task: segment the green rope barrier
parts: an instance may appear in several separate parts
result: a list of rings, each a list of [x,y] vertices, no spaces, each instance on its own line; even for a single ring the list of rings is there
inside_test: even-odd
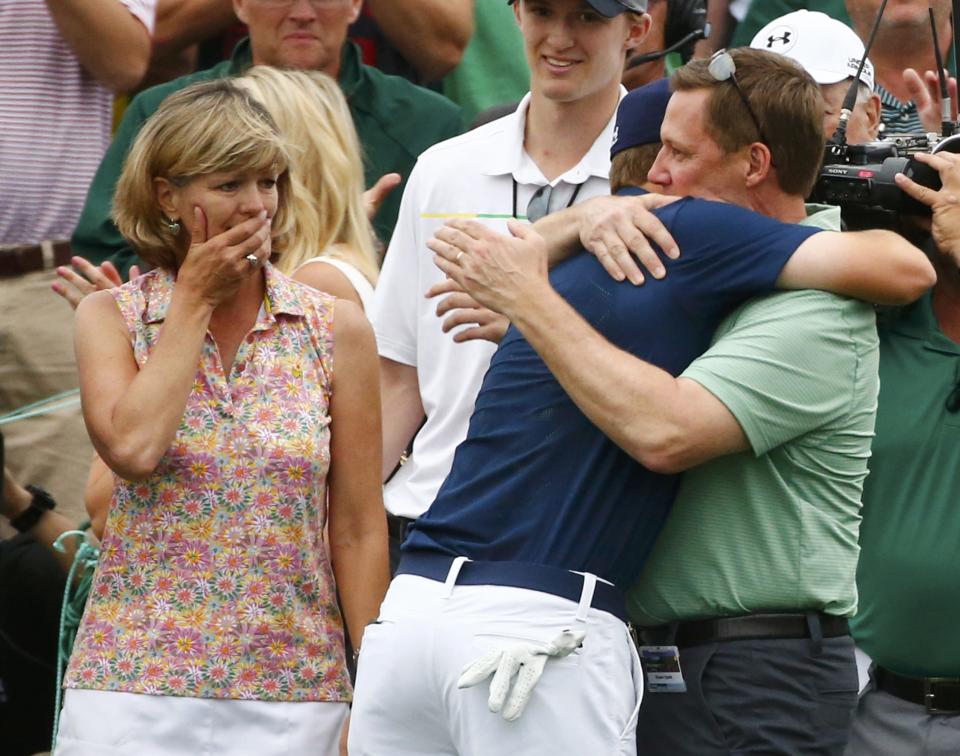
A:
[[[74,406],[80,402],[79,389],[73,389],[58,393],[39,401],[28,404],[0,417],[0,426],[13,422],[30,418]]]
[[[62,698],[62,681],[64,669],[70,656],[83,613],[99,556],[99,549],[89,542],[85,530],[90,526],[88,522],[81,526],[83,530],[73,530],[62,533],[53,544],[53,548],[65,554],[64,540],[70,537],[77,539],[77,550],[67,578],[61,610],[58,641],[57,672],[54,721],[51,745],[51,753],[55,752]]]

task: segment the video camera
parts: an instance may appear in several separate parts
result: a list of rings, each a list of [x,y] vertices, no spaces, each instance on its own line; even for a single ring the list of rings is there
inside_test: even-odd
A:
[[[858,145],[827,145],[823,164],[817,182],[809,199],[813,202],[837,205],[844,209],[874,210],[914,215],[930,215],[930,208],[907,195],[896,184],[893,177],[901,172],[921,185],[938,191],[941,187],[939,172],[913,158],[917,153],[946,151],[960,154],[960,134],[942,138],[934,133],[912,135],[898,135],[879,141]]]
[[[849,145],[846,141],[846,126],[855,105],[861,74],[888,1],[882,1],[858,70],[845,97],[838,127],[826,145],[824,162],[809,201],[841,206],[845,218],[856,217],[862,228],[888,224],[902,215],[930,215],[930,208],[915,200],[897,186],[894,179],[897,173],[902,173],[917,183],[936,191],[942,187],[939,172],[914,158],[920,152],[960,152],[960,125],[951,120],[951,104],[932,7],[929,12],[934,52],[938,70],[941,101],[941,135],[934,133],[896,135],[879,141],[858,145]],[[960,34],[954,24],[954,58],[960,62]],[[960,0],[952,0],[953,18],[960,18]]]

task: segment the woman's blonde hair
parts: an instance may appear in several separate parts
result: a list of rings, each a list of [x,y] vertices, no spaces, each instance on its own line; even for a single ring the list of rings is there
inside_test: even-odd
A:
[[[154,180],[162,177],[176,186],[185,186],[196,177],[212,173],[242,170],[275,172],[278,176],[278,206],[272,222],[272,250],[282,253],[291,231],[290,191],[287,147],[276,124],[264,106],[230,80],[218,80],[193,85],[168,96],[140,131],[126,160],[114,194],[113,217],[119,230],[146,263],[170,270],[177,269],[177,252],[182,251],[193,218],[179,219],[184,228],[179,232],[172,231],[158,204]]]
[[[278,69],[266,66],[255,66],[236,81],[270,111],[291,147],[292,159],[290,206],[294,219],[294,231],[276,266],[289,275],[307,260],[320,255],[343,260],[358,269],[372,284],[376,283],[379,268],[372,227],[363,206],[364,179],[361,148],[345,98],[334,80],[323,73]]]

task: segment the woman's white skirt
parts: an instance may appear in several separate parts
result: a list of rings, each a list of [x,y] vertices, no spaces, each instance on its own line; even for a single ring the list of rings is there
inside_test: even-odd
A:
[[[112,756],[121,754],[139,756],[245,756],[298,755],[337,756],[341,730],[349,712],[349,704],[329,702],[275,702],[159,696],[76,689],[65,690],[55,756]]]

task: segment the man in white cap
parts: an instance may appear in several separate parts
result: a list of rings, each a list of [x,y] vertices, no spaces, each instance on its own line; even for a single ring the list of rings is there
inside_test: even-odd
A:
[[[824,132],[829,140],[837,128],[843,102],[852,80],[856,77],[865,50],[862,42],[855,32],[843,23],[821,12],[798,10],[775,19],[762,28],[752,40],[750,47],[783,55],[799,63],[821,87],[825,103]],[[846,137],[849,144],[860,144],[878,139],[881,120],[881,100],[875,89],[873,64],[867,59],[860,74],[857,99],[847,126]]]

